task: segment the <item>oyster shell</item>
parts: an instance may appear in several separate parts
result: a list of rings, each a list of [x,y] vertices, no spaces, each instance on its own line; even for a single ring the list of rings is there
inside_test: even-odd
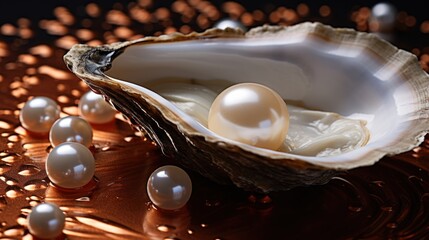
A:
[[[246,33],[232,29],[211,29],[201,33],[164,35],[159,37],[148,37],[137,40],[94,47],[76,44],[65,56],[66,65],[93,90],[104,95],[111,104],[129,118],[132,125],[145,132],[158,143],[164,154],[171,156],[183,165],[194,170],[211,179],[221,183],[232,183],[247,190],[265,192],[290,189],[297,186],[326,183],[340,171],[373,164],[386,155],[392,155],[409,150],[421,143],[429,127],[428,75],[421,69],[415,56],[397,48],[373,35],[348,29],[337,29],[318,23],[303,23],[291,27],[267,26],[255,28]],[[371,137],[366,145],[354,150],[337,155],[324,157],[306,156],[258,148],[221,138],[156,92],[147,87],[164,79],[182,79],[212,87],[242,82],[258,82],[274,89],[287,101],[312,109],[333,112],[354,118],[366,120]]]

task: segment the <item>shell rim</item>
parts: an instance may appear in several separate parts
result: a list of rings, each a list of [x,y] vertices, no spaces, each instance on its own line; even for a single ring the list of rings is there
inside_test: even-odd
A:
[[[370,44],[366,44],[365,48],[384,62],[388,62],[393,56],[403,59],[407,59],[408,67],[407,71],[400,72],[407,81],[415,77],[419,77],[416,81],[422,81],[424,85],[429,86],[429,75],[420,68],[416,56],[406,51],[397,48],[386,41],[370,33],[358,32],[352,29],[344,28],[336,28],[318,23],[306,22],[291,26],[263,26],[252,29],[245,34],[237,29],[211,29],[201,33],[193,33],[186,35],[178,33],[156,37],[147,37],[135,40],[93,47],[81,44],[75,45],[64,57],[69,69],[86,82],[87,80],[100,82],[104,81],[109,82],[104,84],[113,84],[125,91],[134,91],[120,85],[115,78],[108,76],[105,72],[111,65],[116,55],[120,54],[124,48],[134,44],[148,44],[158,42],[169,42],[213,38],[273,37],[279,33],[286,35],[291,33],[314,37],[322,41],[335,42],[341,42],[351,38],[374,42],[381,45],[388,50],[389,54],[382,55],[374,50]],[[424,141],[424,137],[429,131],[428,127],[429,121],[429,102],[414,113],[412,121],[414,128],[402,137],[404,141],[397,142],[389,146],[370,149],[354,161],[347,161],[347,164],[338,164],[337,159],[341,159],[350,155],[355,155],[365,147],[337,156],[321,158],[330,159],[334,162],[320,161],[321,157],[310,157],[257,148],[225,139],[219,136],[215,137],[202,134],[187,123],[179,121],[180,117],[176,114],[165,114],[162,109],[158,109],[167,120],[178,125],[178,130],[184,135],[202,136],[207,141],[218,145],[231,144],[239,148],[243,151],[261,156],[261,152],[268,153],[270,158],[277,162],[283,159],[304,161],[310,167],[344,170],[373,164],[386,155],[395,155],[412,149]],[[89,64],[91,55],[95,52],[107,52],[104,65]],[[422,94],[424,98],[429,96],[428,89]]]

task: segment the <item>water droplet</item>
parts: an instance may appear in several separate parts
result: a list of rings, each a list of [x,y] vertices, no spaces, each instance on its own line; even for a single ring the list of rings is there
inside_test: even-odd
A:
[[[12,135],[8,137],[8,141],[13,142],[19,142],[20,138],[18,135]]]
[[[133,138],[132,136],[127,136],[129,137],[124,137],[124,141],[129,142],[131,142]]]
[[[5,183],[10,186],[14,186],[19,185],[19,181],[15,179],[9,177],[9,178],[4,179],[6,180]]]
[[[164,240],[180,240],[180,239],[174,236],[169,236],[171,237],[165,237]]]
[[[0,163],[0,174],[3,174],[7,172],[11,169],[11,164],[5,163]]]
[[[27,216],[22,214],[17,218],[17,223],[23,226],[25,226],[27,223]]]
[[[6,197],[11,198],[16,198],[24,195],[24,190],[18,186],[14,186],[16,185],[12,186],[7,186],[5,190],[6,190]]]
[[[166,225],[160,225],[157,227],[158,231],[165,232],[174,231],[176,228],[174,226]]]
[[[13,125],[4,121],[0,121],[0,128],[5,129],[10,129],[14,126]]]
[[[20,226],[16,226],[12,227],[8,229],[3,232],[3,235],[7,237],[21,237],[23,236],[25,231],[24,232],[24,227]]]
[[[200,225],[203,229],[204,228],[208,227],[208,225],[203,223]]]
[[[30,176],[36,174],[42,170],[38,167],[34,165],[28,164],[23,164],[25,165],[21,165],[21,168],[20,166],[18,174],[24,176]]]
[[[29,201],[29,205],[32,207],[33,207],[41,203],[40,201]]]
[[[9,154],[6,156],[1,158],[1,160],[7,163],[14,163],[17,159],[18,157],[15,155],[9,155]]]
[[[35,180],[31,180],[26,183],[25,182],[24,189],[28,191],[33,191],[47,188],[48,184],[45,180],[33,179]]]
[[[34,201],[41,201],[43,198],[40,197],[35,195],[31,195],[29,198],[29,200]]]
[[[187,230],[188,234],[192,235],[194,233],[193,230],[189,229]]]
[[[75,201],[85,202],[89,202],[91,200],[90,197],[81,197],[74,200],[77,200]]]

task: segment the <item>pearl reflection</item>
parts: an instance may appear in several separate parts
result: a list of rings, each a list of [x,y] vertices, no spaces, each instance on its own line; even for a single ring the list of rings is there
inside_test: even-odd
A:
[[[236,89],[232,91],[225,95],[224,102],[223,102],[226,107],[229,107],[243,104],[243,100],[249,103],[255,103],[259,102],[259,97],[255,92],[248,89]]]
[[[157,173],[156,176],[162,178],[168,178],[168,176],[165,171],[161,171]]]
[[[41,213],[48,213],[52,211],[53,210],[53,206],[48,204],[42,204],[38,206],[37,211]]]
[[[29,106],[33,108],[40,108],[49,107],[49,106],[46,100],[41,98],[34,98],[33,100],[28,102]]]
[[[143,226],[144,234],[151,239],[166,239],[167,236],[176,235],[183,235],[188,234],[188,229],[191,223],[191,216],[189,210],[185,207],[179,209],[175,211],[165,211],[151,207],[146,212],[143,222]]]
[[[69,145],[63,145],[60,147],[56,148],[56,153],[62,156],[69,155],[76,155],[77,153],[77,151]]]

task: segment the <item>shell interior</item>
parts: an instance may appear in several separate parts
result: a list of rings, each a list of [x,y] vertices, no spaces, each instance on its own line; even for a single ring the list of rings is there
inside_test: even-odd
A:
[[[304,23],[289,27],[265,26],[253,29],[245,34],[233,29],[220,30],[214,29],[205,32],[186,35],[176,34],[143,39],[93,48],[83,45],[76,46],[64,57],[69,68],[95,90],[103,94],[136,125],[147,131],[160,145],[165,153],[189,151],[182,157],[201,158],[200,160],[182,160],[184,164],[213,179],[228,178],[237,185],[246,189],[262,191],[282,190],[301,185],[325,183],[336,171],[373,164],[385,155],[395,154],[409,150],[421,143],[428,130],[428,89],[429,77],[420,67],[415,56],[397,48],[373,35],[348,29],[337,29],[318,23]],[[366,145],[349,152],[327,157],[309,156],[262,149],[230,141],[220,137],[206,128],[203,123],[190,116],[160,94],[162,89],[154,90],[154,86],[171,83],[199,84],[216,93],[233,84],[245,82],[257,82],[276,90],[288,103],[313,110],[337,113],[352,119],[364,120],[370,133],[370,138]],[[214,98],[209,93],[206,98]],[[138,116],[137,112],[146,116]]]

